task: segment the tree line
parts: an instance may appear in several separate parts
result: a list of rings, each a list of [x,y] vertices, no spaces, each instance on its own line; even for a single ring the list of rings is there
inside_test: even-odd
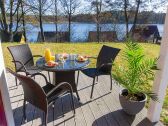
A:
[[[13,36],[22,30],[26,42],[27,41],[26,28],[26,24],[31,22],[32,23],[36,22],[39,26],[40,30],[40,33],[43,43],[45,40],[43,25],[46,20],[54,22],[55,26],[56,38],[57,43],[58,27],[58,23],[66,21],[68,25],[68,29],[69,41],[70,41],[72,29],[72,24],[71,26],[72,21],[79,21],[84,22],[91,21],[96,23],[97,41],[98,42],[100,41],[100,37],[101,29],[100,25],[107,22],[113,24],[124,23],[126,27],[126,37],[131,37],[134,33],[129,34],[128,24],[131,23],[133,24],[132,31],[134,31],[137,23],[151,23],[156,22],[159,20],[158,16],[160,16],[161,21],[158,22],[163,22],[165,14],[159,13],[161,14],[156,14],[154,11],[160,7],[165,5],[168,1],[168,0],[158,0],[160,1],[152,0],[82,0],[84,1],[76,0],[0,0],[0,32],[2,37],[2,41],[6,41],[13,42]]]
[[[143,11],[138,13],[138,18],[137,23],[140,24],[164,24],[166,14],[164,13],[158,13],[151,11]],[[102,23],[114,23],[113,16],[114,15],[119,14],[119,18],[118,23],[120,24],[124,24],[125,22],[124,12],[122,11],[119,12],[117,11],[112,12],[113,14],[112,16],[111,12],[106,11],[107,12],[102,12],[105,14],[102,14],[107,16],[104,16],[104,21],[103,19]],[[92,23],[94,23],[94,19],[92,18],[96,15],[92,14],[77,14],[72,17],[72,21],[75,22]],[[50,17],[47,16],[46,19],[44,16],[44,21],[47,22],[53,22],[52,16]],[[133,17],[130,17],[129,24],[132,24],[133,22]],[[66,19],[62,20],[64,17],[60,18],[60,22],[65,21],[66,21]]]

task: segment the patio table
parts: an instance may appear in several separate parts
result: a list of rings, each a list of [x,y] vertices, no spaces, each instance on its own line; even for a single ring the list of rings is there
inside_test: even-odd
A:
[[[49,67],[45,66],[45,64],[46,62],[44,57],[41,58],[36,61],[36,66],[40,69],[46,71],[53,72],[53,84],[57,85],[58,84],[62,82],[66,82],[70,83],[73,89],[73,92],[75,92],[77,96],[78,100],[80,100],[77,89],[77,85],[75,81],[75,71],[81,70],[86,68],[89,64],[90,63],[89,59],[83,62],[79,62],[74,59],[75,60],[71,60],[68,58],[63,62],[57,60],[57,61],[59,64],[57,66],[53,67]]]

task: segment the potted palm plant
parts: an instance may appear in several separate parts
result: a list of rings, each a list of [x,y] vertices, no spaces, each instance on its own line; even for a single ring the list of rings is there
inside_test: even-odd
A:
[[[135,42],[131,41],[129,41],[126,43],[126,47],[122,56],[123,60],[123,64],[119,66],[115,64],[115,71],[113,74],[113,78],[120,84],[125,88],[121,90],[119,96],[120,103],[122,107],[125,112],[131,115],[135,115],[141,111],[144,107],[147,100],[147,97],[149,97],[153,100],[157,101],[157,95],[149,90],[149,89],[146,88],[150,86],[147,86],[154,77],[154,70],[158,69],[157,68],[156,65],[157,59],[150,59],[145,57],[143,50],[139,44]]]

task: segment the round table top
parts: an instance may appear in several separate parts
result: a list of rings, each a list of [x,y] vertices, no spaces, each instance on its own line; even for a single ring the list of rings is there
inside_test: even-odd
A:
[[[38,59],[36,63],[36,66],[40,69],[53,72],[62,71],[72,71],[81,70],[85,68],[89,65],[90,62],[89,59],[83,62],[79,62],[75,60],[70,60],[68,59],[64,61],[66,62],[62,63],[61,61],[57,61],[58,63],[58,65],[54,67],[49,67],[45,66],[45,64],[46,62],[44,57],[43,57],[39,59]]]

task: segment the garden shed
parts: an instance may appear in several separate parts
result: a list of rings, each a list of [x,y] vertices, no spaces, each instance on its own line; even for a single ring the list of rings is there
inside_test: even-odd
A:
[[[45,40],[47,42],[55,42],[56,40],[56,32],[49,31],[45,31],[47,32],[44,32]],[[69,36],[68,32],[58,32],[57,35],[57,41],[62,42],[68,42],[69,40]],[[38,35],[37,41],[40,42],[42,41],[41,36],[41,32],[39,32]]]
[[[118,40],[117,35],[118,34],[114,31],[101,31],[99,35],[101,37],[99,37],[101,42],[108,42],[117,41]],[[89,32],[88,41],[91,42],[96,42],[97,40],[97,32],[95,31],[91,31]]]

